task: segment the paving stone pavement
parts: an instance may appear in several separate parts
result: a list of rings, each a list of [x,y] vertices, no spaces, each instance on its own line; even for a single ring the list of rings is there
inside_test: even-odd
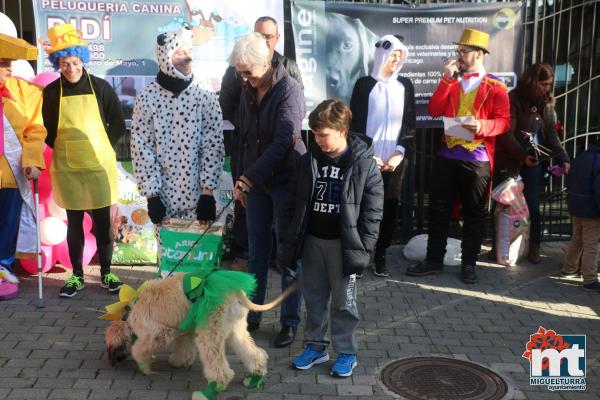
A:
[[[420,278],[409,277],[403,274],[410,262],[403,258],[400,245],[392,247],[387,254],[393,276],[386,279],[374,277],[369,271],[358,284],[359,309],[362,319],[358,333],[359,346],[358,365],[350,379],[338,379],[328,376],[329,362],[307,371],[295,371],[289,367],[291,357],[302,351],[302,328],[295,343],[290,348],[278,349],[270,347],[270,341],[279,328],[277,311],[267,312],[255,339],[269,353],[269,372],[264,390],[246,390],[241,383],[244,373],[241,363],[234,355],[229,357],[237,376],[225,394],[219,395],[222,400],[257,399],[273,400],[344,399],[396,399],[379,383],[379,371],[392,360],[419,355],[437,355],[471,361],[493,369],[507,380],[511,388],[505,399],[600,399],[600,294],[583,291],[576,279],[560,279],[555,276],[562,261],[565,243],[550,243],[543,246],[544,259],[540,265],[524,263],[518,267],[508,268],[482,262],[478,269],[479,283],[465,286],[458,278],[458,267],[447,267],[443,275]],[[20,296],[14,300],[0,302],[0,399],[191,399],[191,391],[202,389],[205,384],[199,364],[180,371],[168,365],[166,353],[157,354],[154,375],[142,376],[131,359],[111,369],[104,350],[103,335],[107,322],[97,319],[99,309],[117,299],[99,287],[99,268],[86,269],[86,289],[73,299],[59,299],[58,292],[68,274],[59,268],[44,274],[45,308],[37,308],[37,277],[22,275]],[[587,389],[583,392],[550,392],[546,387],[529,385],[529,363],[521,357],[526,342],[539,326],[555,330],[561,334],[587,334]],[[152,277],[156,267],[127,267],[115,266],[113,270],[126,282],[135,286]],[[268,298],[276,297],[279,277],[271,270]]]

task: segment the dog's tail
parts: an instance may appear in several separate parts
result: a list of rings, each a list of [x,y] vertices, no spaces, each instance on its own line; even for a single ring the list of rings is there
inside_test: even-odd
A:
[[[131,345],[131,341],[132,333],[130,328],[126,321],[118,320],[114,320],[109,326],[106,331],[105,338],[105,343],[107,347],[107,351],[110,364],[113,366],[117,363],[125,359],[129,353]]]
[[[269,303],[262,305],[255,304],[251,301],[245,296],[241,296],[242,305],[246,308],[251,311],[257,312],[261,312],[270,310],[278,306],[288,297],[300,287],[299,283],[295,282],[290,286],[280,295],[276,299]]]

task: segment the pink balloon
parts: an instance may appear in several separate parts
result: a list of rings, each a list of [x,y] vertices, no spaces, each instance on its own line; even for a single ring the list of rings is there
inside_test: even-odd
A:
[[[91,216],[86,212],[84,212],[83,225],[83,229],[84,233],[87,233],[91,231],[93,223]]]
[[[47,272],[53,267],[56,262],[52,246],[41,245],[42,255],[42,272]],[[37,257],[30,259],[21,259],[20,262],[24,270],[33,275],[38,274],[38,268]]]
[[[52,191],[50,177],[46,170],[39,176],[38,180],[39,200],[41,204],[45,204],[49,200]]]
[[[46,167],[45,171],[49,171],[50,165],[52,160],[53,150],[52,148],[46,145],[45,146],[43,156],[45,161]]]
[[[29,81],[40,86],[45,87],[52,82],[59,78],[58,74],[54,72],[47,71],[38,74]]]
[[[88,232],[84,234],[84,240],[83,261],[82,263],[83,267],[88,266],[96,252],[97,248],[95,237],[92,233]],[[69,255],[67,242],[66,240],[59,244],[54,247],[56,254],[57,259],[60,264],[67,268],[72,269],[71,261]]]
[[[84,234],[85,245],[84,246],[83,265],[84,267],[88,266],[91,261],[97,250],[96,239],[92,232],[88,232]]]

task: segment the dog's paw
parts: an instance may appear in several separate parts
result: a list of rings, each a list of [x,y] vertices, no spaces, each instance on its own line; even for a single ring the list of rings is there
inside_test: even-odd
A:
[[[153,374],[150,363],[137,363],[138,369],[145,375],[149,375]]]
[[[210,381],[208,385],[204,390],[200,391],[195,391],[192,396],[192,400],[217,400],[218,393],[225,391],[225,386],[220,385],[214,381]]]
[[[204,394],[202,391],[194,391],[192,395],[192,400],[209,400]]]
[[[251,373],[250,373],[248,374],[247,374],[243,381],[243,385],[247,388],[252,389],[260,388],[260,389],[264,388],[265,383],[265,379],[263,375]]]

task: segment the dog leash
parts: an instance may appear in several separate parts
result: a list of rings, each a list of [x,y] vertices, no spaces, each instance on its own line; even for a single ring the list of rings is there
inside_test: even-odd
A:
[[[196,240],[190,247],[188,251],[181,257],[177,263],[168,274],[165,279],[170,277],[176,269],[191,252],[200,241],[203,237],[210,229],[214,224],[220,218],[223,213],[230,205],[234,200],[233,196],[225,205],[220,212],[216,215],[215,219],[211,222]]]

